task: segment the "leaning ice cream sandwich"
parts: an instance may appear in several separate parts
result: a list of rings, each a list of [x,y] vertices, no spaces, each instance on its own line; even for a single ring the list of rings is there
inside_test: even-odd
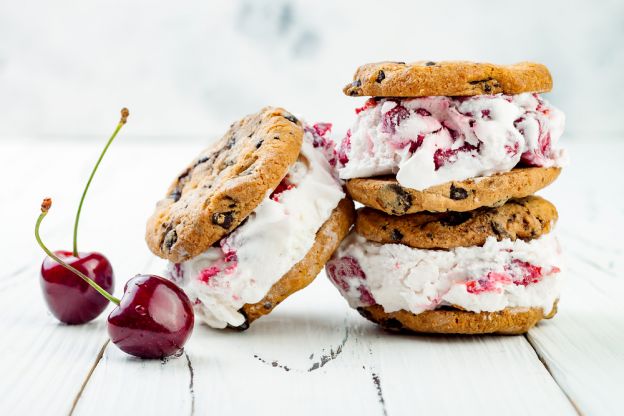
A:
[[[552,89],[552,79],[546,66],[527,62],[506,66],[456,61],[442,62],[422,62],[409,64],[398,62],[385,62],[364,65],[357,69],[353,82],[344,88],[345,95],[354,96],[373,96],[362,107],[357,109],[354,123],[339,147],[339,173],[353,199],[373,208],[395,215],[427,211],[469,211],[482,206],[497,206],[509,199],[528,196],[555,180],[566,157],[556,144],[563,131],[564,115],[539,95]]]
[[[559,245],[551,230],[557,218],[557,211],[550,202],[535,196],[512,200],[499,207],[485,207],[469,212],[423,213],[393,216],[368,208],[358,209],[355,229],[343,242],[326,268],[328,276],[350,305],[366,318],[389,329],[431,333],[475,334],[492,333],[515,334],[526,332],[540,320],[554,316],[560,291],[562,263]]]
[[[225,135],[193,160],[171,185],[165,198],[159,202],[147,225],[146,240],[154,254],[169,260],[169,277],[181,285],[194,303],[199,317],[210,326],[220,328],[228,326],[244,329],[254,320],[270,312],[289,295],[307,286],[318,274],[353,224],[354,210],[352,201],[346,197],[334,173],[333,143],[326,139],[328,125],[305,126],[291,114],[282,109],[268,107],[233,124]]]

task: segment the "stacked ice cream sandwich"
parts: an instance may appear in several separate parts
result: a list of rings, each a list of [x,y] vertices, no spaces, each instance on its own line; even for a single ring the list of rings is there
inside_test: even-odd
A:
[[[244,330],[256,319],[269,313],[288,296],[308,285],[322,269],[353,223],[354,209],[352,200],[345,198],[342,186],[335,176],[333,143],[326,138],[330,125],[306,126],[284,109],[268,107],[233,124],[223,137],[202,152],[176,178],[147,223],[146,241],[154,254],[169,260],[168,276],[182,286],[194,303],[196,312],[205,323],[215,328],[234,327]]]
[[[355,226],[326,267],[329,278],[351,305],[366,318],[388,328],[434,333],[524,333],[542,319],[553,317],[559,296],[562,264],[560,246],[551,232],[558,213],[551,203],[532,194],[556,180],[567,157],[556,145],[563,131],[564,115],[539,95],[552,89],[552,79],[546,66],[526,62],[508,66],[465,62],[383,62],[360,66],[344,92],[350,96],[372,96],[362,107],[356,109],[356,119],[338,149],[338,170],[351,197],[367,206],[357,211]]]

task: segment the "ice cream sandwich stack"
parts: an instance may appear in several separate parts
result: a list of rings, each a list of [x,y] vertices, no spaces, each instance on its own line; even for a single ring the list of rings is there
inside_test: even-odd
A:
[[[552,232],[558,212],[550,202],[533,194],[556,180],[567,158],[557,145],[565,123],[563,114],[540,95],[552,89],[552,79],[545,65],[523,62],[509,66],[455,61],[440,62],[382,62],[359,66],[352,82],[344,88],[345,95],[371,97],[355,111],[355,121],[338,148],[338,170],[350,196],[365,206],[357,211],[355,226],[325,267],[329,278],[353,308],[364,317],[388,329],[432,333],[480,334],[484,333],[523,334],[541,320],[556,315],[562,272],[561,248]]]

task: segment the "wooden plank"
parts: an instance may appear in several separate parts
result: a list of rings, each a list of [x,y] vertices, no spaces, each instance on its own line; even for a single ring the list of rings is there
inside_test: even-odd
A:
[[[197,413],[317,413],[404,414],[458,412],[465,414],[535,413],[574,414],[572,407],[524,337],[425,337],[388,335],[353,312],[322,276],[310,288],[290,298],[274,312],[243,333],[197,327],[184,355],[162,363],[134,360],[108,344],[76,404],[75,414],[140,413],[164,414]],[[77,174],[61,153],[88,164],[97,156],[98,145],[57,145],[42,146],[36,162],[46,161],[52,175],[26,175],[11,200],[11,244],[2,243],[14,273],[1,274],[0,301],[7,315],[0,323],[0,368],[11,377],[0,377],[0,388],[8,400],[0,400],[0,414],[41,413],[55,414],[68,412],[107,338],[103,318],[91,325],[76,327],[58,326],[46,313],[34,278],[42,255],[33,243],[31,231],[42,192],[49,191],[57,200],[44,231],[52,247],[69,247],[73,211],[87,167]],[[617,376],[622,373],[622,309],[616,297],[622,288],[622,244],[612,230],[621,226],[621,202],[599,203],[609,184],[587,173],[594,156],[590,146],[571,146],[591,162],[580,162],[544,193],[560,207],[562,242],[572,256],[569,281],[562,298],[560,315],[532,331],[528,338],[559,384],[581,411],[590,414],[612,414],[621,408]],[[81,247],[105,252],[115,267],[120,296],[124,281],[139,272],[161,272],[163,263],[153,261],[143,242],[144,221],[170,181],[202,145],[146,145],[121,142],[106,159],[93,186],[81,225]],[[608,175],[615,174],[615,155],[623,149],[616,145],[604,164]],[[576,195],[591,195],[578,202]],[[82,179],[61,181],[76,175]]]
[[[12,142],[0,158],[0,174],[6,182],[0,203],[5,208],[10,207],[10,221],[3,222],[4,232],[13,238],[2,239],[2,259],[4,272],[0,274],[0,300],[5,316],[0,321],[0,367],[5,375],[0,378],[0,391],[4,392],[0,404],[0,414],[67,414],[90,369],[95,365],[98,354],[107,339],[102,319],[83,326],[69,326],[58,323],[47,310],[40,291],[38,279],[40,265],[44,255],[35,242],[33,230],[42,197],[49,193],[59,197],[55,202],[55,213],[46,223],[42,232],[50,246],[56,248],[63,240],[69,249],[67,237],[71,235],[71,221],[66,204],[71,201],[75,205],[74,190],[66,186],[65,175],[84,168],[83,155],[91,152],[91,146],[57,147],[44,143],[27,142]],[[70,165],[63,157],[56,157],[63,153],[77,162]],[[31,162],[25,166],[24,160]]]
[[[162,275],[163,266],[148,250],[143,240],[145,223],[156,201],[162,196],[171,180],[193,156],[193,148],[202,146],[173,146],[169,144],[151,146],[128,144],[121,144],[121,149],[109,163],[101,181],[94,185],[93,193],[98,195],[98,206],[84,213],[84,246],[99,246],[108,256],[115,268],[118,283],[116,293],[121,296],[124,282],[136,274],[153,272]],[[127,355],[109,343],[76,404],[74,415],[113,414],[123,409],[124,414],[190,414],[193,400],[189,394],[189,363],[186,355],[161,361],[138,360]]]
[[[570,257],[566,291],[563,294],[560,307],[560,312],[553,321],[537,327],[529,333],[528,338],[559,384],[583,414],[608,415],[619,414],[624,406],[624,401],[621,376],[624,372],[624,307],[618,296],[624,289],[622,282],[615,283],[601,272],[581,261]],[[605,285],[608,281],[613,284]]]
[[[389,414],[407,414],[409,408],[416,414],[515,415],[540,414],[575,415],[576,411],[562,391],[540,362],[538,357],[522,336],[499,337],[435,337],[410,336],[388,338],[377,340],[380,369],[379,374]]]
[[[58,323],[46,310],[35,276],[38,271],[36,266],[25,269],[19,276],[19,281],[10,287],[0,291],[0,302],[5,315],[0,321],[0,332],[2,336],[0,343],[0,365],[3,375],[0,379],[0,387],[3,397],[0,401],[0,414],[7,415],[36,414],[67,414],[88,372],[95,364],[98,353],[107,339],[103,320],[99,319],[86,325],[76,326],[69,326]]]
[[[189,392],[190,376],[186,355],[165,360],[143,360],[131,357],[121,351],[109,342],[103,356],[88,382],[72,414],[79,415],[143,414],[150,415],[183,415],[191,414],[192,404],[192,398]]]
[[[621,414],[624,401],[621,377],[624,372],[624,307],[620,297],[624,290],[624,247],[619,231],[624,230],[624,196],[615,190],[614,178],[621,176],[621,164],[618,159],[624,150],[622,141],[602,141],[598,147],[593,143],[575,143],[573,147],[573,164],[548,191],[548,196],[559,207],[560,219],[557,227],[568,264],[566,280],[559,307],[559,314],[552,320],[541,325],[530,331],[528,338],[559,384],[583,414]],[[600,160],[600,169],[595,165]]]
[[[270,316],[259,321],[244,333],[222,332],[199,327],[188,348],[194,371],[194,389],[196,408],[199,414],[239,414],[252,411],[256,414],[294,412],[307,415],[330,414],[423,414],[461,412],[465,414],[536,414],[546,412],[553,414],[576,414],[570,403],[543,366],[524,337],[438,337],[400,336],[388,334],[350,310],[322,275],[307,290],[291,297]]]
[[[4,177],[20,176],[20,181],[9,181],[10,200],[2,200],[2,206],[10,208],[10,221],[4,223],[4,232],[14,238],[3,238],[0,249],[5,273],[0,273],[0,299],[5,315],[0,321],[0,369],[9,376],[0,377],[0,389],[4,397],[0,402],[0,414],[67,414],[91,369],[96,363],[100,352],[107,339],[105,320],[107,312],[90,324],[79,326],[60,325],[46,310],[37,281],[40,264],[44,256],[36,244],[32,233],[42,196],[54,197],[54,206],[41,231],[51,249],[70,249],[73,217],[83,184],[100,150],[100,144],[38,142],[12,146],[10,152],[2,153],[0,172]],[[121,149],[112,149],[94,182],[81,219],[80,248],[84,250],[94,249],[105,253],[114,266],[117,283],[116,293],[120,296],[125,281],[143,269],[151,258],[143,242],[143,229],[146,216],[156,200],[155,196],[142,198],[140,192],[150,188],[142,185],[149,182],[161,194],[170,179],[157,176],[156,181],[149,181],[150,172],[139,163],[135,182],[127,179],[139,160],[149,166],[151,161],[140,156],[148,152],[141,146],[121,143]],[[30,167],[24,167],[18,172],[11,170],[17,165],[11,161],[31,161]],[[176,175],[154,165],[154,170],[169,176]],[[135,199],[144,203],[133,204]]]

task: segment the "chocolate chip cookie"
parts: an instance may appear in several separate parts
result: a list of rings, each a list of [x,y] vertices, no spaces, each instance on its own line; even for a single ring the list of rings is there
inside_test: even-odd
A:
[[[511,65],[499,65],[461,61],[421,61],[408,64],[404,62],[383,62],[366,64],[359,67],[353,77],[353,81],[344,87],[343,92],[349,96],[408,97],[443,96],[469,96],[500,93],[512,95],[527,92],[546,92],[552,90],[552,78],[547,68],[541,64],[530,62],[522,62]]]
[[[234,123],[223,137],[205,150],[177,177],[169,188],[165,198],[158,202],[155,211],[147,223],[146,242],[153,253],[172,262],[181,262],[201,253],[238,226],[280,182],[297,158],[302,144],[303,128],[299,120],[282,108],[267,107]]]
[[[403,310],[389,313],[385,312],[380,305],[358,308],[358,312],[367,319],[389,330],[425,333],[452,334],[488,334],[492,333],[512,335],[525,333],[543,319],[550,319],[557,313],[556,302],[551,312],[545,316],[542,308],[507,308],[500,311],[476,313],[453,308],[440,309],[424,312],[417,315]]]
[[[482,208],[470,212],[421,213],[398,216],[392,216],[370,208],[358,209],[355,231],[368,240],[384,244],[389,243],[400,243],[414,248],[427,249],[448,249],[483,245],[488,237],[496,237],[499,241],[505,238],[531,240],[549,232],[558,218],[557,209],[548,201],[536,196],[510,200],[500,207]]]
[[[460,212],[470,211],[482,207],[500,206],[512,198],[522,198],[530,195],[552,183],[560,175],[561,168],[529,167],[531,168],[516,168],[511,171],[486,177],[473,178],[462,181],[454,181],[431,187],[420,191],[409,188],[402,187],[394,177],[357,178],[348,180],[345,187],[353,199],[367,206],[392,215],[402,215],[424,211],[435,212],[455,211]]]

